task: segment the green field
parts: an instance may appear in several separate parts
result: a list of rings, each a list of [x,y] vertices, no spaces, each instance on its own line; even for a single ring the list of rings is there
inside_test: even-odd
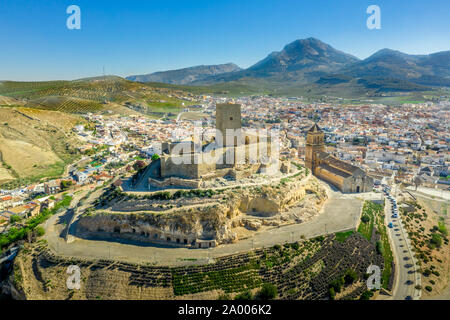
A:
[[[365,216],[369,220],[365,222],[361,221],[357,231],[361,234],[369,241],[371,241],[373,229],[375,221],[375,205],[373,202],[369,201],[365,201],[363,208],[362,215],[361,219],[363,220]]]
[[[339,232],[335,234],[336,238],[336,240],[343,243],[349,236],[350,236],[355,232],[352,230],[345,232]]]
[[[382,272],[382,287],[386,289],[388,288],[390,278],[392,271],[392,267],[393,255],[388,236],[387,229],[384,217],[384,206],[380,204],[377,204],[371,201],[365,201],[362,216],[367,216],[370,220],[366,222],[361,221],[358,232],[362,234],[367,240],[371,241],[373,231],[375,225],[376,233],[380,235],[380,240],[376,242],[377,251],[384,256],[384,268]]]

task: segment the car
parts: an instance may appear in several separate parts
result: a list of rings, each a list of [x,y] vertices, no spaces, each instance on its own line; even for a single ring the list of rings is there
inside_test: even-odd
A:
[[[390,228],[393,228],[393,226],[392,222],[388,224],[389,229]]]

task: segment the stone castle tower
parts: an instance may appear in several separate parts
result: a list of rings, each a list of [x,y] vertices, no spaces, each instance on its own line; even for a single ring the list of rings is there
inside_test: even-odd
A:
[[[324,152],[325,150],[324,132],[321,130],[317,124],[313,124],[315,125],[308,131],[306,141],[306,150],[305,161],[306,167],[310,169],[313,173],[318,164],[319,160],[317,156],[317,152]]]
[[[222,133],[223,141],[224,146],[237,146],[237,137],[233,136],[226,137],[226,130],[231,129],[235,130],[237,129],[241,129],[241,104],[218,104],[216,107],[216,132],[219,131]]]

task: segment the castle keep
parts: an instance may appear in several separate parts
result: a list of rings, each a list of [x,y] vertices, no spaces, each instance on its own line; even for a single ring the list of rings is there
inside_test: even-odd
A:
[[[271,137],[250,132],[243,132],[241,125],[241,106],[237,104],[217,104],[216,109],[216,137],[211,141],[196,141],[195,137],[191,140],[171,143],[167,142],[162,144],[162,154],[158,162],[150,165],[145,175],[150,187],[162,188],[170,186],[177,186],[191,188],[201,188],[203,181],[219,178],[235,180],[248,177],[254,174],[262,174],[271,175],[285,169],[289,170],[290,165],[282,165],[278,158],[278,153],[271,148],[279,147],[271,143]]]
[[[345,193],[356,193],[372,191],[373,185],[373,179],[367,175],[365,171],[360,168],[340,160],[325,152],[324,132],[323,132],[316,123],[307,133],[306,146],[306,155],[305,159],[306,167],[310,169],[314,175],[338,188],[341,191]]]

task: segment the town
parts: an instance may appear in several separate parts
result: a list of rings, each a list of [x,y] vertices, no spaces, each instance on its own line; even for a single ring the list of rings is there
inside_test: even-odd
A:
[[[34,216],[46,208],[52,207],[57,199],[61,200],[63,194],[72,194],[81,189],[93,189],[116,177],[130,175],[145,166],[153,159],[161,154],[161,142],[166,141],[176,142],[191,139],[194,131],[200,127],[203,135],[211,135],[214,131],[215,104],[235,102],[242,106],[243,126],[247,128],[277,130],[280,137],[280,157],[305,165],[305,141],[307,130],[317,122],[326,134],[326,150],[336,157],[364,169],[374,181],[374,190],[381,190],[380,186],[391,180],[413,189],[422,188],[429,193],[438,195],[442,190],[449,190],[450,102],[443,96],[439,102],[405,103],[393,106],[366,102],[347,104],[336,102],[306,102],[301,98],[281,98],[266,96],[255,96],[236,98],[229,98],[210,96],[196,96],[197,105],[186,107],[177,117],[167,115],[160,119],[138,116],[129,116],[89,113],[84,116],[90,125],[79,125],[73,128],[81,142],[79,149],[80,159],[66,168],[66,174],[60,178],[30,185],[25,185],[12,190],[0,190],[0,232],[7,232],[10,228],[20,226],[22,220]],[[185,97],[186,101],[194,99],[191,94]]]

